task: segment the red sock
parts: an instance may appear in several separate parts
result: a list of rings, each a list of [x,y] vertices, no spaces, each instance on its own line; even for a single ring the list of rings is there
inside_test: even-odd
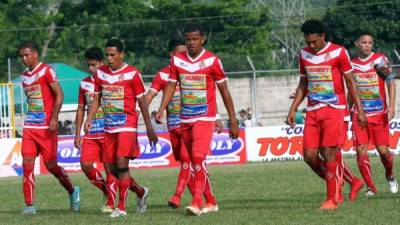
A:
[[[202,197],[206,181],[206,173],[204,167],[204,160],[197,157],[193,159],[194,177],[194,178],[193,199],[192,204],[198,206],[199,208],[203,205],[203,201]]]
[[[105,181],[102,176],[102,175],[97,169],[93,168],[93,169],[89,171],[86,175],[92,184],[94,185],[103,192],[104,195],[107,196],[107,186]]]
[[[183,194],[189,182],[191,170],[190,172],[190,161],[186,161],[181,160],[180,163],[181,163],[180,170],[178,177],[175,193],[176,196],[182,197]]]
[[[113,209],[115,205],[115,201],[118,188],[118,180],[112,173],[108,173],[107,176],[106,180],[107,186],[107,191],[108,189],[107,196],[107,206],[111,206]]]
[[[205,200],[206,198],[206,203],[209,203],[214,205],[218,204],[216,202],[215,196],[213,194],[212,189],[208,172],[206,171],[207,173],[205,185],[203,195],[204,193]]]
[[[354,178],[354,174],[351,171],[347,164],[344,163],[343,158],[341,152],[342,151],[338,151],[337,155],[336,153],[336,158],[338,163],[339,169],[339,171],[344,181],[345,181],[350,184],[352,183]]]
[[[393,175],[393,156],[389,150],[386,154],[382,155],[380,155],[381,161],[385,168],[386,172],[386,177],[394,176]]]
[[[118,208],[121,210],[126,211],[126,202],[128,195],[128,190],[131,184],[131,183],[130,179],[119,179],[119,197]]]
[[[138,197],[142,197],[144,193],[144,189],[131,177],[130,178],[130,184],[129,189],[134,192],[135,192]]]
[[[25,200],[26,205],[32,205],[33,203],[33,198],[35,186],[34,167],[34,163],[30,163],[27,162],[23,163],[23,192]]]
[[[70,195],[73,193],[74,189],[73,185],[65,170],[61,167],[57,165],[50,169],[48,169],[59,181],[62,186],[67,190]]]
[[[372,189],[372,191],[376,193],[377,191],[371,175],[370,163],[369,158],[367,154],[363,155],[357,155],[357,163],[361,174],[368,187]]]
[[[339,196],[339,189],[340,181],[338,175],[338,165],[336,161],[332,161],[334,162],[324,162],[324,166],[326,170],[326,174],[325,181],[326,179],[327,196],[327,200],[331,200],[335,202],[336,203]]]

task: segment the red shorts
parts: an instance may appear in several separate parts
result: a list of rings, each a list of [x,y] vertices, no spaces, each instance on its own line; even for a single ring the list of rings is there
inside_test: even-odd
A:
[[[23,157],[35,157],[41,154],[44,162],[57,161],[57,148],[58,140],[57,131],[51,133],[49,129],[40,129],[24,128],[23,131],[21,153]]]
[[[304,149],[319,149],[319,147],[333,147],[341,145],[343,136],[344,110],[333,108],[328,106],[311,111],[307,111],[306,116],[304,134],[304,141],[303,145]]]
[[[116,133],[104,133],[104,155],[103,162],[108,163],[116,163],[116,157],[123,157],[127,158],[132,159],[136,158],[140,156],[140,148],[138,143],[137,134],[136,132],[120,132]]]
[[[181,129],[182,137],[191,158],[196,157],[206,160],[206,156],[210,149],[214,131],[215,123],[214,121],[197,121],[192,123],[185,123],[181,124]]]
[[[362,145],[366,145],[370,144],[377,145],[389,146],[389,135],[390,137],[389,128],[389,123],[388,119],[387,114],[380,115],[372,117],[368,117],[368,123],[366,128],[362,128],[358,123],[356,113],[353,117],[353,140],[354,146]]]
[[[180,128],[177,128],[169,131],[173,154],[176,161],[184,160],[188,160],[189,158],[189,157],[185,144],[183,144],[183,141]]]
[[[96,161],[103,162],[104,140],[103,138],[94,139],[84,138],[83,137],[81,152],[81,157],[80,161],[83,162],[94,162]]]

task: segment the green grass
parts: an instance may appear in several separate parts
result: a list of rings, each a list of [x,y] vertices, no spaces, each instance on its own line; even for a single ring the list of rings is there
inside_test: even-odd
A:
[[[375,181],[378,188],[379,194],[371,199],[360,195],[357,201],[353,203],[346,202],[333,212],[317,212],[316,209],[325,196],[325,187],[323,181],[313,174],[304,162],[251,163],[239,166],[209,166],[214,191],[219,202],[220,212],[198,217],[185,216],[183,207],[175,210],[168,208],[165,204],[173,191],[176,179],[177,169],[165,169],[137,170],[132,172],[140,183],[151,188],[148,210],[144,215],[139,215],[134,212],[135,206],[135,196],[130,193],[127,218],[117,219],[111,219],[99,213],[99,208],[103,201],[99,191],[92,186],[81,173],[71,175],[72,180],[81,187],[81,212],[73,213],[68,210],[68,199],[65,192],[52,176],[37,176],[36,205],[39,213],[32,217],[21,216],[20,211],[24,204],[21,189],[21,178],[0,178],[0,224],[58,224],[153,224],[173,225],[188,224],[210,224],[214,225],[235,224],[372,224],[398,224],[400,220],[399,206],[400,200],[400,194],[394,195],[388,192],[382,166],[378,157],[371,158]],[[345,158],[351,168],[359,174],[356,169],[355,158]],[[182,201],[184,205],[190,201],[188,192]],[[399,174],[400,170],[396,167],[395,173]],[[347,185],[344,189],[347,196],[348,190]]]

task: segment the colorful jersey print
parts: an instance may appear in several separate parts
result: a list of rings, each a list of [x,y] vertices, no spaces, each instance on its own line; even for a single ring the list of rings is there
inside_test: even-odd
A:
[[[82,80],[80,83],[79,95],[78,104],[85,106],[88,110],[90,107],[93,101],[94,93],[94,79],[91,75]],[[85,134],[84,138],[88,138],[92,139],[103,138],[104,130],[104,115],[102,107],[99,107],[99,108],[94,117],[92,121],[92,126],[88,134]]]
[[[180,97],[180,85],[178,84],[175,91],[172,99],[169,103],[167,109],[167,125],[169,130],[172,130],[180,127],[180,114],[181,110]],[[156,93],[160,92],[162,90],[167,86],[169,77],[170,70],[169,67],[165,67],[155,75],[153,82],[152,82],[150,90],[155,92]]]
[[[364,59],[358,58],[353,58],[352,63],[354,70],[354,77],[364,110],[367,116],[371,116],[386,112],[386,103],[386,98],[385,83],[383,79],[379,76],[374,68],[375,65],[380,64],[384,64],[388,63],[387,57],[382,54],[378,53],[371,53],[371,55]]]
[[[307,109],[308,111],[317,109],[328,105],[335,108],[344,109],[346,105],[346,99],[342,74],[351,72],[352,69],[349,57],[347,51],[341,46],[328,42],[326,46],[317,53],[313,52],[309,47],[302,49],[299,57],[300,71],[301,76],[306,77],[308,89],[307,95],[308,99],[308,105]]]
[[[215,121],[216,117],[216,103],[215,82],[223,82],[227,79],[224,72],[219,57],[203,49],[197,58],[193,59],[186,53],[177,54],[171,58],[170,69],[171,70],[170,77],[170,81],[180,81],[181,115],[181,123],[191,123],[199,120],[208,121]]]
[[[34,69],[30,71],[27,69],[21,74],[23,88],[27,97],[28,108],[24,124],[24,128],[44,129],[49,128],[49,125],[53,109],[54,103],[54,95],[51,89],[51,84],[58,81],[55,71],[49,66],[43,63],[39,63]]]
[[[115,71],[111,70],[110,66],[104,66],[98,69],[96,75],[94,76],[95,80],[95,92],[101,92],[102,96],[105,125],[105,132],[113,133],[125,131],[136,132],[138,120],[138,115],[136,111],[136,98],[142,97],[144,95],[145,91],[144,85],[139,70],[132,66],[125,64],[123,67]]]

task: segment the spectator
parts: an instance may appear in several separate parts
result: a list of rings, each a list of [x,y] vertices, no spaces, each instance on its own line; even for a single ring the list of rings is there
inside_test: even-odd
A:
[[[251,127],[252,125],[252,123],[248,116],[248,112],[244,109],[240,110],[239,113],[240,117],[238,121],[239,121],[239,126],[240,128]]]

